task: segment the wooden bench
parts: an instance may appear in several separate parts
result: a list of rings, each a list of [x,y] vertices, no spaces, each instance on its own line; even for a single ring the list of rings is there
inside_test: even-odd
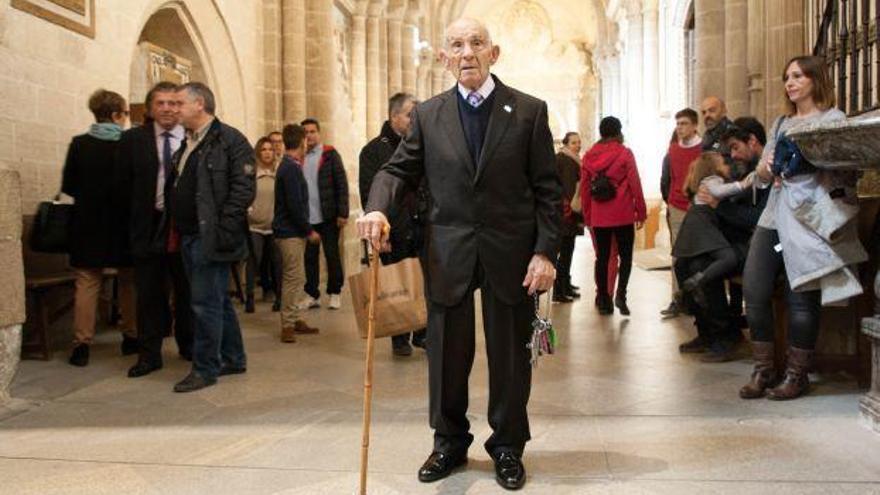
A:
[[[24,326],[21,355],[22,359],[36,359],[49,360],[52,356],[52,344],[50,336],[51,326],[73,308],[75,274],[70,267],[67,254],[39,253],[31,250],[29,242],[33,216],[23,215],[22,247],[25,277],[26,322]],[[110,298],[104,298],[100,303],[107,308],[98,312],[108,314],[108,321],[113,321],[117,305],[114,291]],[[116,284],[116,270],[107,268],[104,272],[105,279],[110,279]]]

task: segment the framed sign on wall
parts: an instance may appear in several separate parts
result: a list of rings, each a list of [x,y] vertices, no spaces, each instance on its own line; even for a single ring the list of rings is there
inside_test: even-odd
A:
[[[95,0],[11,0],[12,7],[91,38],[95,38]]]

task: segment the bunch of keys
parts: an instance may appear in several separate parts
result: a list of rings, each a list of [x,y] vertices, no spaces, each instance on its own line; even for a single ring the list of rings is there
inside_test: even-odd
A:
[[[532,324],[533,332],[530,342],[525,345],[530,350],[531,354],[530,362],[533,367],[537,367],[538,359],[541,355],[554,353],[557,343],[557,339],[550,316],[550,311],[551,305],[549,301],[547,306],[546,315],[542,316],[540,310],[540,298],[538,294],[534,294],[535,308],[535,318]]]

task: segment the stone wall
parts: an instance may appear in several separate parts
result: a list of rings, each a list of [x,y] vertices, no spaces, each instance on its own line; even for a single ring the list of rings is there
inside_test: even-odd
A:
[[[3,275],[3,282],[0,286],[0,358],[0,406],[9,399],[8,393],[9,385],[16,372],[19,360],[21,340],[21,326],[25,319],[24,284],[24,274],[22,260],[21,233],[21,190],[18,172],[3,169],[0,162],[0,271]]]

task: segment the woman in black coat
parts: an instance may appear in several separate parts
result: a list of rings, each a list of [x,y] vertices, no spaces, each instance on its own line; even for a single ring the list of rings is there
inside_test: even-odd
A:
[[[570,273],[576,236],[583,234],[583,218],[579,212],[580,207],[572,204],[577,191],[580,177],[581,158],[579,154],[581,149],[581,138],[577,132],[567,132],[562,141],[562,147],[556,156],[556,165],[562,187],[561,241],[561,245],[556,267],[557,275],[553,295],[554,302],[571,302],[580,295],[571,283],[571,277]]]
[[[89,98],[89,108],[96,120],[87,133],[74,137],[69,147],[63,173],[61,192],[73,198],[74,203],[69,231],[69,247],[70,263],[76,275],[73,328],[74,334],[74,347],[69,362],[76,366],[87,366],[89,358],[89,348],[95,333],[96,311],[103,280],[103,268],[119,267],[119,297],[123,319],[123,354],[137,351],[135,325],[133,278],[130,267],[131,261],[127,258],[125,222],[120,212],[125,210],[114,204],[115,155],[118,143],[129,113],[125,99],[117,93],[100,89]]]

